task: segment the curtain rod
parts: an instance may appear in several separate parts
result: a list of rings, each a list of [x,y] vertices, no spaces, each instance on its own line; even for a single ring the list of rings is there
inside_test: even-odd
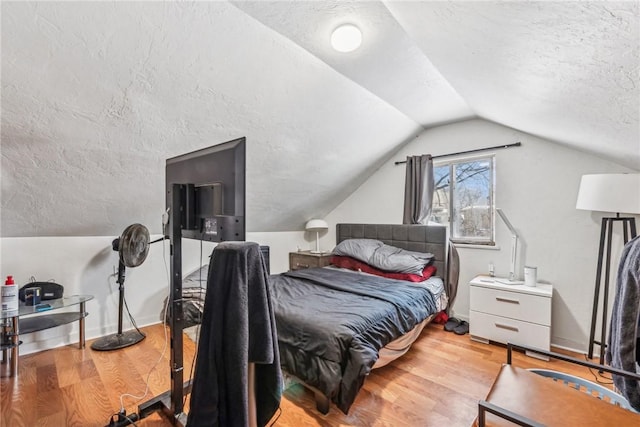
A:
[[[518,147],[522,145],[521,142],[516,142],[516,143],[504,145],[489,147],[477,149],[470,150],[447,154],[432,156],[433,159],[443,157],[453,156],[457,155],[473,153],[483,151],[490,150],[507,148],[514,147]],[[397,165],[406,163],[406,159],[405,161],[397,161],[393,164]]]

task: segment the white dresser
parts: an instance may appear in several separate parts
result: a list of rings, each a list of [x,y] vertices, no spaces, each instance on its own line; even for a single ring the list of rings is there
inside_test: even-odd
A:
[[[485,343],[492,341],[503,343],[521,344],[546,350],[550,350],[551,314],[553,287],[547,284],[539,284],[534,287],[519,285],[507,285],[495,281],[493,277],[483,276],[477,276],[470,283],[470,331],[471,339]],[[527,353],[531,356],[540,357],[537,355]]]

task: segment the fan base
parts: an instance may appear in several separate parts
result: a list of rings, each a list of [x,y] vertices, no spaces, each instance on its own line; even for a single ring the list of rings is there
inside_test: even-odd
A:
[[[132,330],[119,334],[113,334],[100,338],[92,343],[91,348],[98,351],[106,351],[115,350],[131,346],[143,340],[146,336],[142,333],[136,330]]]

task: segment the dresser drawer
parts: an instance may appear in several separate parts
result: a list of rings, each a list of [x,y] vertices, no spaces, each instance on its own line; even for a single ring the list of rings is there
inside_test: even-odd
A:
[[[290,270],[296,270],[309,268],[322,267],[330,265],[331,255],[329,254],[313,254],[302,252],[291,252],[289,258],[290,264]]]
[[[470,310],[526,322],[531,322],[540,325],[547,326],[551,326],[551,298],[518,292],[512,292],[504,290],[474,286],[470,286]]]
[[[477,337],[506,344],[509,342],[516,344],[523,344],[545,350],[549,350],[550,346],[550,327],[502,317],[470,310],[470,333],[472,337]]]

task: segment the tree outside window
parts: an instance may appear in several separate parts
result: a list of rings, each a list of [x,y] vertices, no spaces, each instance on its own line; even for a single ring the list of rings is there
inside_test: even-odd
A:
[[[485,157],[434,164],[434,197],[432,207],[431,221],[450,226],[451,240],[456,243],[494,244],[493,215],[494,180],[494,156]]]

